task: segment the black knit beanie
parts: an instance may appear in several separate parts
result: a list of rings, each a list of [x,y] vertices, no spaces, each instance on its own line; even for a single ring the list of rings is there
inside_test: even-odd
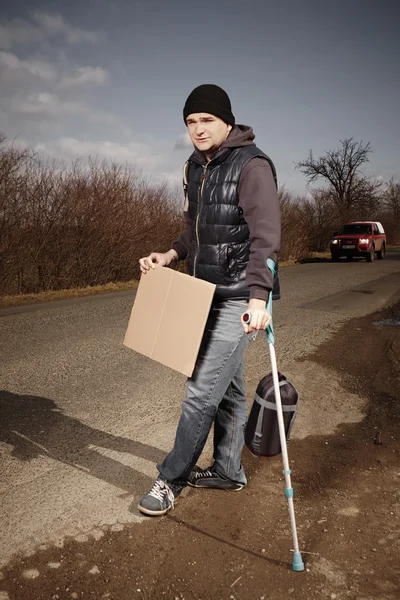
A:
[[[204,84],[197,87],[191,92],[186,101],[183,111],[183,116],[185,124],[188,115],[202,112],[214,115],[233,127],[235,124],[235,118],[232,113],[230,100],[226,92],[218,86],[213,84]]]

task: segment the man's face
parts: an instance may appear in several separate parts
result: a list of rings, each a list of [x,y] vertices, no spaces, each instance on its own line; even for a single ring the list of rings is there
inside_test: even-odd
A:
[[[213,115],[206,113],[193,113],[188,116],[186,120],[190,137],[195,147],[204,153],[208,157],[215,153],[228,136],[233,126],[227,124],[219,118]]]

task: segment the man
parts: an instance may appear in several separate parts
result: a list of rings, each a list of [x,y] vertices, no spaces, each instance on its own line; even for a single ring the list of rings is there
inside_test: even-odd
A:
[[[241,454],[244,442],[244,428],[247,414],[243,375],[244,353],[251,332],[266,329],[271,319],[265,304],[275,284],[266,263],[267,257],[276,261],[280,243],[280,214],[274,166],[268,157],[255,146],[252,128],[243,125],[236,126],[228,94],[218,86],[207,84],[194,89],[185,103],[183,114],[194,149],[185,167],[187,181],[185,206],[186,228],[167,253],[154,252],[139,260],[141,272],[145,274],[156,265],[169,266],[173,261],[188,259],[189,274],[216,284],[216,290],[193,374],[187,381],[185,398],[173,448],[158,467],[159,475],[152,489],[139,501],[138,509],[146,515],[162,515],[173,507],[175,499],[185,486],[240,491],[247,482],[241,462]],[[200,469],[196,464],[214,423],[214,463],[208,469]],[[247,311],[251,316],[251,323],[245,323],[242,316]]]

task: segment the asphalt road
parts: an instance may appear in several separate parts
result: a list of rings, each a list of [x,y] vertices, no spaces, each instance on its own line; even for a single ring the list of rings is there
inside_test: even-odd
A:
[[[0,539],[0,568],[17,552],[32,552],[38,547],[54,543],[61,544],[67,535],[80,539],[101,537],[105,528],[121,528],[127,523],[143,520],[136,511],[130,512],[128,507],[145,493],[156,475],[156,464],[171,447],[183,397],[185,377],[124,347],[123,340],[133,300],[133,291],[99,296],[0,310],[0,498],[1,516]],[[312,352],[349,318],[371,313],[400,298],[400,255],[398,251],[370,264],[364,261],[311,263],[281,270],[282,300],[273,304],[278,367],[293,380],[301,393],[302,407],[292,435],[301,438],[318,433],[329,435],[340,422],[361,420],[363,416],[363,399],[356,396],[333,415],[329,410],[331,398],[321,398],[319,418],[315,417],[313,402],[325,380],[333,376],[310,361],[298,363]],[[259,379],[269,370],[267,349],[263,335],[259,334],[257,340],[249,345],[246,357],[246,381],[249,403]],[[340,381],[335,381],[333,393],[340,397]]]

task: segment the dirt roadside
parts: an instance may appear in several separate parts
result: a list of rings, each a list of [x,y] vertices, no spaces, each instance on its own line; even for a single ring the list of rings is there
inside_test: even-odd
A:
[[[258,461],[245,452],[243,457],[250,484],[239,494],[215,491],[186,490],[173,512],[162,518],[108,532],[99,539],[83,542],[67,541],[62,548],[40,550],[33,556],[16,558],[0,575],[0,600],[56,600],[89,598],[114,600],[157,599],[180,600],[263,600],[312,599],[397,600],[400,596],[400,460],[399,427],[400,413],[400,326],[377,327],[372,323],[387,318],[400,319],[399,305],[390,310],[349,321],[311,356],[304,357],[305,361],[315,363],[315,377],[319,366],[333,368],[347,392],[363,395],[369,402],[363,422],[342,425],[333,436],[313,436],[291,442],[290,451],[299,539],[306,566],[306,572],[294,573],[291,569],[291,537],[280,457]],[[318,411],[317,396],[314,409]]]

